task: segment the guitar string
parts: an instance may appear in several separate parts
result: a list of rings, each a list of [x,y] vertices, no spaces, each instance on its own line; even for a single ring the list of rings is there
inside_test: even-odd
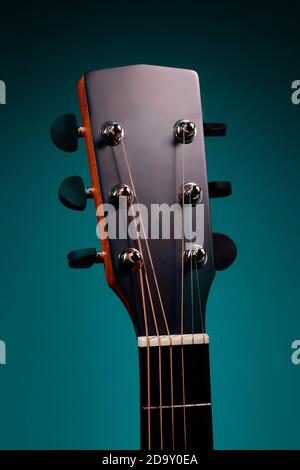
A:
[[[194,316],[195,312],[194,311],[194,281],[193,270],[195,267],[196,273],[196,286],[198,297],[200,316],[201,325],[201,329],[203,337],[204,344],[206,344],[206,341],[204,327],[204,323],[200,291],[199,280],[197,261],[195,257],[194,264],[195,264],[193,269],[193,252],[190,246],[191,253],[190,270],[190,286],[191,294],[191,309],[192,331],[192,343],[194,346],[194,327],[195,329],[194,320],[195,322]],[[192,233],[192,215],[191,213],[190,222],[190,237]],[[189,202],[191,208],[192,206],[192,197],[189,193]],[[185,433],[185,447],[186,445],[186,431]],[[194,365],[195,363],[195,350],[194,352]]]
[[[182,174],[183,178],[182,189],[183,196],[182,197],[182,263],[181,310],[181,325],[182,347],[182,363],[183,385],[183,404],[185,405],[185,383],[184,364],[183,339],[184,328],[183,324],[184,314],[184,250],[185,246],[184,225],[184,182],[185,178],[184,174],[185,152],[185,133],[183,133]],[[151,266],[153,273],[158,294],[164,316],[167,331],[170,338],[170,355],[171,377],[171,382],[173,381],[172,366],[172,340],[169,332],[159,288],[153,263],[147,239],[145,238],[146,244]],[[161,375],[161,359],[160,348],[161,346],[159,334],[157,327],[154,307],[147,272],[145,266],[145,275],[148,293],[151,305],[152,313],[154,317],[159,346],[160,380],[160,398],[162,394]],[[146,332],[147,342],[147,356],[148,378],[148,422],[149,448],[151,448],[150,434],[151,436],[150,417],[150,367],[149,334]],[[206,344],[206,340],[204,336],[204,326],[198,275],[197,265],[195,259],[196,276],[198,296],[201,321],[201,326],[204,342]],[[193,260],[191,256],[191,299],[192,321],[192,328],[194,333],[194,315],[193,292],[193,268],[192,264]],[[174,449],[174,421],[173,388],[171,385],[171,391],[172,401],[171,406],[172,412],[172,437],[173,451]],[[136,193],[133,181],[125,148],[123,141],[122,145],[127,167],[134,193]],[[161,449],[163,449],[162,418],[161,410],[163,406],[160,399],[160,419]],[[187,441],[186,432],[186,422],[185,407],[183,407],[184,415],[184,436],[185,450]],[[139,248],[143,257],[142,248],[138,237]],[[143,290],[143,286],[142,273],[140,272],[141,285]],[[141,218],[140,219],[142,229],[145,235],[143,223]],[[143,293],[143,305],[145,301]],[[147,314],[144,321],[147,322]],[[136,201],[138,205],[137,196]]]
[[[147,407],[151,406],[151,390],[150,383],[151,385],[150,378],[150,345],[149,330],[146,305],[145,299],[145,295],[143,277],[143,269],[139,269],[139,274],[141,293],[142,301],[143,313],[145,328],[147,355],[146,362],[147,360]],[[148,449],[151,450],[151,415],[150,410],[147,410],[147,418],[148,440]],[[137,233],[137,226],[135,218],[134,220],[135,227]],[[148,294],[150,296],[149,291]],[[141,251],[142,254],[142,250]]]
[[[196,284],[196,288],[198,300],[198,304],[199,308],[200,316],[201,330],[203,338],[203,343],[206,344],[206,339],[205,335],[204,322],[203,311],[202,306],[200,289],[199,276],[197,264],[197,260],[195,258]],[[196,363],[195,356],[195,351],[194,354],[194,364]],[[204,245],[204,241],[203,239],[203,243]]]
[[[163,407],[162,400],[162,372],[161,349],[161,342],[159,334],[159,331],[156,319],[155,310],[152,297],[150,294],[151,293],[151,289],[149,283],[149,281],[146,269],[145,270],[145,278],[148,291],[151,308],[153,318],[155,325],[156,334],[158,338],[159,350],[158,348],[159,360],[159,400],[160,404],[159,404],[160,426],[160,446],[162,451],[163,449],[163,410],[162,405]],[[150,374],[150,370],[148,373]]]
[[[203,312],[202,310],[201,297],[199,283],[199,279],[197,265],[196,261],[195,259],[196,278],[196,283],[198,296],[199,308],[200,313],[201,329],[203,337],[203,343],[206,344],[206,340],[204,326]],[[195,356],[195,350],[194,353],[194,364],[196,363]],[[201,391],[202,390],[199,390],[199,396]],[[205,376],[204,378],[204,384],[205,382]]]
[[[191,293],[191,311],[192,331],[192,342],[194,345],[194,289],[193,268],[193,253],[191,245],[190,248],[191,255],[190,266],[190,273]],[[190,192],[189,197],[189,201],[191,210],[190,225],[190,237],[192,233],[192,197]]]
[[[175,445],[174,441],[175,437],[174,428],[174,418],[173,395],[173,376],[172,353],[172,341],[161,296],[156,274],[148,242],[145,233],[144,224],[140,215],[140,221],[149,258],[161,307],[166,328],[170,343],[170,358],[171,392],[172,421],[172,444],[174,449]],[[159,381],[160,411],[160,442],[161,450],[163,450],[163,427],[162,404],[162,376],[161,353],[161,342],[153,302],[147,271],[145,262],[144,268],[146,284],[147,286],[155,328],[158,339],[159,355]],[[122,139],[121,143],[126,164],[131,184],[135,197],[137,205],[139,204],[135,187],[131,171],[127,154],[123,140]],[[141,254],[144,260],[144,257],[140,239],[138,235],[138,243]]]
[[[195,258],[196,281],[196,288],[198,296],[199,309],[200,315],[201,329],[203,337],[203,343],[206,344],[206,339],[205,335],[204,322],[202,306],[201,299],[200,289],[199,280],[199,276],[197,266],[197,262]],[[195,364],[195,359],[194,362]]]
[[[196,272],[196,288],[198,300],[200,316],[201,330],[203,337],[203,343],[206,344],[206,340],[204,326],[204,322],[202,306],[201,299],[199,278],[197,262],[196,258],[195,257],[194,264],[194,268]],[[192,318],[193,324],[192,329],[193,327],[192,333],[194,333],[194,304],[193,300],[194,294],[194,287],[192,278],[193,264],[192,266],[193,261],[193,257],[191,257],[191,290],[192,300],[191,304],[192,308]],[[193,358],[194,368],[196,364],[195,352],[194,348],[193,354]],[[193,337],[193,345],[194,343],[194,335]],[[191,226],[192,224],[192,219],[191,221]],[[191,232],[192,234],[192,229]]]
[[[140,275],[142,294],[143,308],[145,312],[145,325],[148,325],[147,320],[147,315],[146,311],[145,298],[143,294],[143,290],[144,286],[143,281],[143,273],[144,275],[149,299],[151,307],[152,317],[154,322],[156,333],[158,337],[159,347],[159,382],[160,404],[160,423],[162,427],[162,399],[161,401],[162,393],[161,366],[161,344],[159,335],[159,331],[157,323],[153,301],[148,276],[147,270],[145,265],[143,265],[140,271]],[[148,406],[152,407],[151,406],[151,398],[150,391],[151,393],[150,380],[151,375],[150,372],[150,342],[148,330],[146,334],[147,346],[147,396]],[[148,445],[150,451],[151,449],[151,412],[151,407],[148,411]],[[134,222],[137,235],[137,239],[140,252],[143,258],[143,251],[140,239],[138,236],[138,232],[136,220],[134,218]],[[163,444],[162,437],[163,435],[161,426],[161,433],[160,431],[161,441],[161,450],[163,450]]]
[[[160,305],[162,312],[167,333],[170,343],[170,347],[169,351],[170,357],[170,377],[171,399],[171,408],[172,442],[172,447],[175,451],[175,431],[174,408],[174,396],[173,373],[173,358],[172,339],[169,328],[165,310],[161,294],[157,277],[156,269],[155,269],[148,241],[145,235],[145,231],[143,222],[140,216],[141,227],[143,231],[145,243],[151,267],[155,284],[156,289],[158,296]],[[132,175],[130,170],[128,158],[123,140],[122,139],[121,143],[126,161],[126,163],[131,182],[132,188],[136,196],[136,191],[134,185]]]
[[[149,332],[145,300],[144,284],[143,279],[143,273],[140,269],[139,273],[141,288],[142,299],[143,311],[144,320],[147,345],[147,402],[148,406],[151,406],[150,372],[150,349]],[[147,416],[148,438],[148,447],[151,451],[151,415],[150,410],[147,410]]]
[[[146,266],[144,265],[140,271],[141,287],[143,290],[143,273],[145,278],[148,295],[151,307],[152,316],[157,336],[158,336],[159,350],[159,385],[160,407],[160,431],[161,441],[160,439],[161,450],[163,449],[162,432],[162,399],[161,376],[161,345],[154,307],[152,299],[151,289],[150,288]],[[151,388],[150,359],[150,350],[149,331],[146,335],[147,343],[147,396],[148,406],[151,406]],[[124,147],[124,154],[128,171],[135,197],[136,202],[138,203],[130,169],[127,154]],[[136,219],[134,217],[135,232],[136,230],[138,247],[142,257],[144,259],[142,246],[140,236],[139,238]],[[151,413],[148,412],[147,419],[148,417],[148,445],[150,451],[151,449]],[[145,308],[146,322],[147,322],[146,304]],[[143,303],[146,300],[144,299],[142,294]]]
[[[203,314],[201,298],[200,289],[199,276],[197,266],[197,262],[195,258],[196,281],[196,288],[198,296],[199,309],[200,315],[201,329],[203,337],[203,341],[205,345],[206,343],[205,333],[204,326],[204,318]],[[204,244],[204,239],[203,241],[203,246]]]
[[[195,362],[195,355],[194,334],[194,288],[193,267],[193,254],[192,245],[189,246],[191,260],[190,258],[190,282],[191,288],[190,286],[191,296],[191,307],[192,339],[192,364],[193,362],[192,370],[196,371],[195,370],[196,363]],[[192,230],[192,210],[191,208],[190,227],[190,236],[191,238]],[[191,192],[190,194],[190,198],[189,203],[191,204]],[[190,387],[193,387],[193,384],[190,384]],[[192,432],[194,433],[195,432],[192,428]],[[193,379],[194,381],[194,376]]]
[[[183,129],[182,155],[182,227],[181,256],[182,260],[181,261],[181,358],[182,380],[182,390],[183,412],[183,422],[184,444],[185,451],[187,447],[187,435],[186,422],[185,383],[184,353],[183,339],[184,329],[184,262],[185,240],[185,234],[184,230],[185,226],[184,221],[184,205],[185,207],[184,198],[184,192],[185,170],[185,132]]]
[[[206,340],[204,326],[204,322],[202,306],[201,299],[200,289],[199,280],[198,271],[196,263],[196,259],[195,261],[196,273],[196,282],[198,298],[199,308],[201,325],[201,329],[203,337],[203,341],[205,345],[206,344]]]

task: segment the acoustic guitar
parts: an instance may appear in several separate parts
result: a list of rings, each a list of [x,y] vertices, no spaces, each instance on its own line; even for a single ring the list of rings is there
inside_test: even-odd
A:
[[[82,121],[79,125],[74,114],[66,114],[55,120],[51,128],[52,139],[56,146],[67,152],[77,151],[79,138],[85,139],[92,184],[86,188],[80,176],[72,176],[64,180],[59,189],[59,199],[67,207],[76,210],[84,210],[88,199],[94,199],[96,210],[101,251],[95,248],[80,249],[69,253],[68,261],[70,268],[88,268],[94,264],[103,263],[108,284],[123,302],[131,318],[137,337],[140,371],[141,448],[145,450],[213,449],[213,441],[209,359],[209,338],[205,328],[205,313],[208,295],[216,271],[230,267],[236,256],[236,246],[230,238],[220,233],[212,233],[210,215],[209,199],[230,196],[231,184],[226,181],[207,182],[204,137],[226,136],[226,124],[203,122],[198,74],[191,70],[145,65],[123,67],[88,72],[79,80],[78,89]]]

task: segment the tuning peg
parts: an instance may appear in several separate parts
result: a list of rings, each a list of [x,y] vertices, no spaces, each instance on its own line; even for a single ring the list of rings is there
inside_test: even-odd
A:
[[[70,268],[81,269],[90,268],[94,264],[103,263],[103,256],[101,252],[97,252],[95,248],[85,248],[87,249],[82,249],[71,251],[67,256],[68,264]]]
[[[227,126],[226,124],[222,123],[203,123],[204,132],[204,136],[207,137],[221,137],[226,136]]]
[[[218,271],[226,269],[233,263],[236,258],[237,254],[237,249],[235,244],[232,239],[225,235],[220,233],[213,233],[214,254],[215,262],[215,269]]]
[[[82,211],[86,208],[87,200],[88,199],[93,197],[93,188],[85,188],[83,180],[80,176],[72,176],[64,179],[60,185],[58,195],[60,202],[67,207],[74,210]]]
[[[84,136],[84,131],[83,127],[79,127],[77,123],[76,117],[73,113],[69,113],[61,116],[56,119],[52,124],[50,132],[53,143],[60,149],[67,152],[75,152],[78,147],[78,138]]]
[[[232,193],[232,187],[230,182],[224,181],[216,181],[208,183],[209,195],[210,198],[216,198],[227,197],[231,195]]]

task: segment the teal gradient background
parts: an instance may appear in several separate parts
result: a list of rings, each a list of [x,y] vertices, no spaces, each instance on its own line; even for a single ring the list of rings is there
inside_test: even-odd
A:
[[[0,338],[7,343],[7,365],[0,367],[0,449],[136,449],[139,445],[138,366],[135,336],[129,317],[120,302],[106,285],[102,266],[86,271],[68,270],[65,259],[66,253],[75,248],[97,245],[94,211],[91,206],[83,213],[74,213],[61,206],[57,199],[57,189],[64,176],[79,174],[89,182],[87,159],[83,142],[75,155],[63,154],[50,143],[49,127],[55,117],[65,112],[79,112],[76,88],[77,81],[86,70],[139,63],[192,68],[199,72],[205,118],[209,121],[226,121],[229,128],[227,139],[207,140],[206,150],[209,179],[232,180],[234,194],[230,199],[211,201],[213,228],[234,237],[239,249],[238,260],[228,271],[217,274],[209,299],[207,313],[208,331],[211,337],[211,368],[215,448],[220,449],[300,449],[300,367],[291,364],[291,342],[300,338],[299,293],[299,137],[300,107],[291,104],[291,81],[300,79],[299,48],[300,44],[299,3],[287,1],[279,5],[253,1],[239,5],[235,2],[115,2],[27,2],[22,6],[12,4],[0,7],[0,78],[7,83],[7,105],[0,106],[1,254]]]

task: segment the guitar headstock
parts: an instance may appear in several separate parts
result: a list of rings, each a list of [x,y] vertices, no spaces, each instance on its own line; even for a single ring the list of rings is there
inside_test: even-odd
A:
[[[87,189],[79,177],[66,178],[59,189],[60,200],[71,209],[84,210],[87,198],[93,198],[97,209],[98,231],[101,243],[101,253],[95,249],[79,250],[70,253],[68,258],[70,267],[88,267],[95,263],[103,262],[108,283],[124,302],[130,314],[138,336],[153,336],[204,333],[206,303],[215,270],[227,268],[235,260],[236,250],[234,243],[225,235],[211,233],[209,198],[231,195],[231,187],[229,182],[207,182],[204,137],[226,135],[226,125],[203,123],[198,74],[190,70],[143,65],[132,66],[89,72],[80,79],[78,87],[82,121],[80,127],[72,113],[56,119],[51,129],[52,139],[59,148],[71,152],[77,149],[79,137],[85,137],[92,184]]]

